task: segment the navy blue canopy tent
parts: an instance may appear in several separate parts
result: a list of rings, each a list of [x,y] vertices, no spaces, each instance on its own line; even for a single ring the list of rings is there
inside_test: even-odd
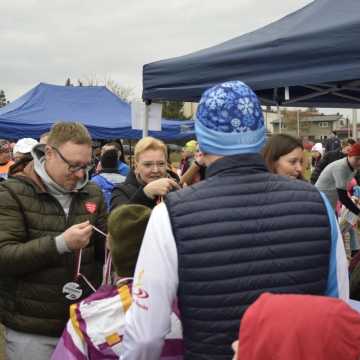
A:
[[[198,101],[203,91],[217,83],[229,80],[241,80],[254,89],[265,105],[338,107],[360,108],[360,0],[316,0],[303,8],[265,27],[210,48],[187,55],[148,64],[143,67],[143,99],[148,100],[169,100]],[[285,88],[289,88],[289,97],[286,93]]]
[[[57,121],[77,121],[83,123],[89,130],[94,139],[113,139],[117,138],[134,139],[143,137],[141,131],[131,129],[131,112],[130,105],[120,99],[105,87],[101,86],[86,86],[80,87],[60,86],[41,83],[13,102],[0,109],[0,138],[16,139],[24,137],[38,138],[41,134],[49,130],[52,124]],[[172,121],[162,120],[162,131],[149,133],[152,135],[165,140],[173,140],[186,139],[194,136],[193,126],[192,122]]]

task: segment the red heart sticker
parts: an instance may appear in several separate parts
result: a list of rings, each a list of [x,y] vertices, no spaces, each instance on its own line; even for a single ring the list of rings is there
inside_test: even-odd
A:
[[[97,207],[96,203],[92,202],[86,202],[85,205],[86,210],[90,213],[92,214],[96,212]]]

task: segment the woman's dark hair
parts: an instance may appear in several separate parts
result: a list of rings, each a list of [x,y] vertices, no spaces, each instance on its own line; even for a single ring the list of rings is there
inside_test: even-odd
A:
[[[268,140],[262,151],[262,155],[265,161],[266,165],[271,172],[275,173],[275,163],[280,157],[285,155],[293,151],[294,149],[299,148],[304,149],[303,145],[300,139],[298,139],[286,134],[277,134],[268,139]]]

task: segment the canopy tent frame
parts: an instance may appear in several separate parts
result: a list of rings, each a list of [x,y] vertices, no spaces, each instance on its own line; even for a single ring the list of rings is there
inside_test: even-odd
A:
[[[264,96],[259,96],[260,101],[265,105],[280,106],[295,106],[300,103],[306,100],[313,99],[323,95],[329,94],[356,102],[360,106],[360,80],[354,80],[346,82],[342,84],[330,84],[324,83],[317,85],[300,85],[305,89],[312,90],[313,92],[307,95],[291,97],[291,86],[283,88],[289,88],[289,98],[285,100],[279,99],[278,92],[278,88],[274,89],[272,98],[267,98]],[[348,90],[355,92],[359,92],[359,96],[355,96],[341,93]]]
[[[205,90],[218,83],[231,80],[241,80],[250,86],[257,94],[264,105],[304,107],[347,108],[360,108],[360,44],[358,40],[360,35],[360,0],[350,0],[336,1],[330,0],[315,0],[304,7],[266,26],[209,48],[178,57],[163,60],[143,65],[143,99],[154,101],[165,100],[198,101]],[[287,98],[285,89],[289,89],[290,98]]]

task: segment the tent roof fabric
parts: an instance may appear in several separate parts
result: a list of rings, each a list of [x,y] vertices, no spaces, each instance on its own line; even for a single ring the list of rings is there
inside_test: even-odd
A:
[[[141,138],[142,132],[131,129],[131,109],[129,104],[123,101],[103,86],[85,86],[79,87],[53,85],[41,83],[13,102],[0,109],[0,138],[11,138],[16,139],[24,137],[38,138],[41,134],[49,130],[53,123],[57,121],[80,122],[86,126],[94,139],[112,139],[117,138],[132,139]],[[162,132],[151,132],[153,136],[167,140],[193,138],[193,127],[190,122],[187,127],[180,121],[162,121]]]
[[[360,0],[316,0],[303,8],[265,27],[210,48],[176,58],[164,60],[145,65],[143,69],[143,98],[149,100],[175,100],[198,101],[203,91],[217,83],[235,79],[243,81],[253,88],[262,99],[264,104],[286,103],[284,87],[290,87],[290,98],[299,98],[294,102],[287,102],[288,106],[360,107],[359,91],[360,87]],[[321,96],[311,97],[313,91],[320,92]],[[344,96],[338,96],[339,91]]]

